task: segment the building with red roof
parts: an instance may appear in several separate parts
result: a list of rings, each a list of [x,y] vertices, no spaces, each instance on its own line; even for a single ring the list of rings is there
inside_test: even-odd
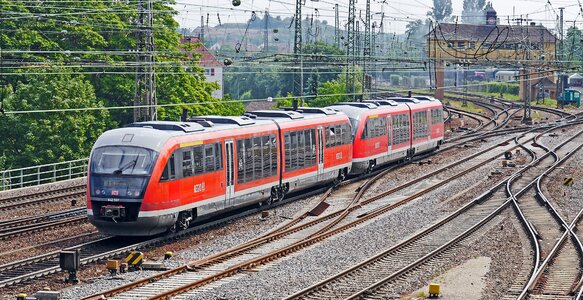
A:
[[[224,66],[202,43],[197,47],[195,49],[196,52],[202,55],[200,61],[200,65],[205,71],[206,82],[215,82],[219,84],[220,88],[212,93],[213,97],[221,99],[223,98],[223,70]],[[199,37],[189,36],[183,36],[180,42],[184,44],[188,43],[195,44],[200,42]]]

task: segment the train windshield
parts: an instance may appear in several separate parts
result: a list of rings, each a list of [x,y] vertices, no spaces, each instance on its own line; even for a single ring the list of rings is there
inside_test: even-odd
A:
[[[90,184],[91,196],[96,197],[119,198],[142,198],[157,155],[155,151],[143,148],[122,146],[115,147],[106,147],[95,149],[91,158],[91,169]]]
[[[91,169],[92,173],[101,174],[126,175],[149,175],[153,165],[156,152],[155,151],[143,148],[122,146],[118,146],[114,147],[103,147],[94,150],[91,161]]]

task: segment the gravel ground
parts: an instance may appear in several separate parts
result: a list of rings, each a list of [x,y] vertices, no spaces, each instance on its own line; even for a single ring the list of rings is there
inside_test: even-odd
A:
[[[463,183],[454,184],[437,190],[432,193],[404,206],[385,216],[369,222],[305,250],[263,267],[261,272],[254,272],[247,276],[240,276],[239,280],[224,284],[207,292],[203,292],[193,297],[195,299],[213,299],[220,297],[231,299],[250,299],[254,298],[269,299],[275,299],[283,297],[340,271],[376,253],[381,249],[388,247],[437,219],[443,217],[443,211],[436,209],[441,201],[448,198],[448,196],[464,189],[470,184],[475,184],[484,180],[483,172],[475,172],[466,176]],[[198,251],[194,249],[188,251]]]
[[[574,218],[583,206],[583,183],[581,180],[583,179],[583,151],[579,150],[568,161],[549,174],[543,181],[543,189],[547,198],[557,205],[557,209],[570,221]],[[562,185],[565,177],[573,177],[574,181],[573,185],[569,186]]]
[[[426,174],[441,168],[449,164],[459,160],[474,153],[485,149],[506,139],[509,136],[501,136],[503,137],[491,138],[484,142],[473,143],[471,147],[465,147],[457,149],[452,149],[435,155],[431,157],[431,164],[423,164],[425,165],[414,164],[406,165],[395,172],[391,172],[373,184],[364,194],[364,198],[367,198],[419,177],[419,174]],[[463,168],[467,168],[467,164],[462,164]],[[489,153],[484,155],[487,156],[492,153]]]
[[[477,257],[487,257],[491,259],[489,270],[484,277],[485,286],[482,290],[481,297],[474,299],[491,300],[497,300],[503,297],[513,281],[513,277],[517,274],[521,267],[523,258],[514,254],[521,253],[522,246],[518,230],[515,228],[513,222],[508,218],[514,218],[512,211],[507,209],[502,215],[505,217],[499,222],[490,222],[488,230],[479,238],[473,239],[474,243],[468,244],[463,242],[454,247],[442,256],[448,259],[440,259],[439,265],[436,265],[430,274],[426,273],[423,275],[411,280],[416,283],[411,285],[405,290],[404,294],[409,293],[404,299],[411,299],[419,293],[413,290],[429,285],[427,284],[434,281],[431,279],[441,275],[451,269]],[[455,286],[455,283],[449,281],[449,284]],[[426,299],[421,296],[416,299]],[[460,289],[465,288],[461,285]]]
[[[583,185],[579,179],[583,178],[583,151],[579,150],[568,161],[556,169],[543,179],[542,189],[549,200],[556,204],[556,207],[568,221],[572,220],[583,206],[583,200],[580,195],[583,195]],[[540,141],[547,146],[552,147],[557,145],[566,138],[566,134],[570,136],[581,130],[581,126],[572,126],[560,130],[560,134],[556,136],[545,135]],[[562,184],[565,177],[573,177],[575,180],[573,186],[566,186]]]
[[[269,217],[264,220],[260,220],[259,215],[250,216],[239,220],[234,221],[223,227],[212,229],[206,232],[169,244],[143,251],[146,258],[150,260],[161,260],[165,251],[172,251],[176,254],[169,260],[164,262],[166,267],[170,268],[179,266],[191,261],[196,260],[227,249],[256,237],[287,222],[287,221],[313,207],[321,197],[318,195],[283,205],[269,210]],[[30,284],[19,289],[30,294],[42,288],[47,285],[54,290],[64,289],[63,294],[64,299],[76,299],[148,276],[155,275],[156,271],[140,271],[123,274],[114,277],[107,275],[104,264],[92,264],[81,271],[79,277],[84,283],[74,286],[67,285],[62,282],[63,274],[52,276],[41,282]],[[11,290],[12,295],[16,294]],[[0,293],[4,292],[0,288]]]

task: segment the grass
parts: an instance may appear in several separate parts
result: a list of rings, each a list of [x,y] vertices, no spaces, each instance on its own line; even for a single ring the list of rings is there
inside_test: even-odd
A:
[[[466,102],[467,106],[462,106],[462,102],[460,101],[458,101],[446,100],[445,103],[455,108],[461,109],[469,112],[478,113],[483,113],[483,110],[474,104],[470,102]]]

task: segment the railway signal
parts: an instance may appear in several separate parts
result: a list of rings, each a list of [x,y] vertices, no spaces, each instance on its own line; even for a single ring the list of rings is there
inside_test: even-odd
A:
[[[80,252],[77,248],[77,250],[67,251],[61,251],[59,254],[59,264],[61,269],[69,272],[69,277],[64,282],[76,284],[79,282],[76,275],[80,265]]]

